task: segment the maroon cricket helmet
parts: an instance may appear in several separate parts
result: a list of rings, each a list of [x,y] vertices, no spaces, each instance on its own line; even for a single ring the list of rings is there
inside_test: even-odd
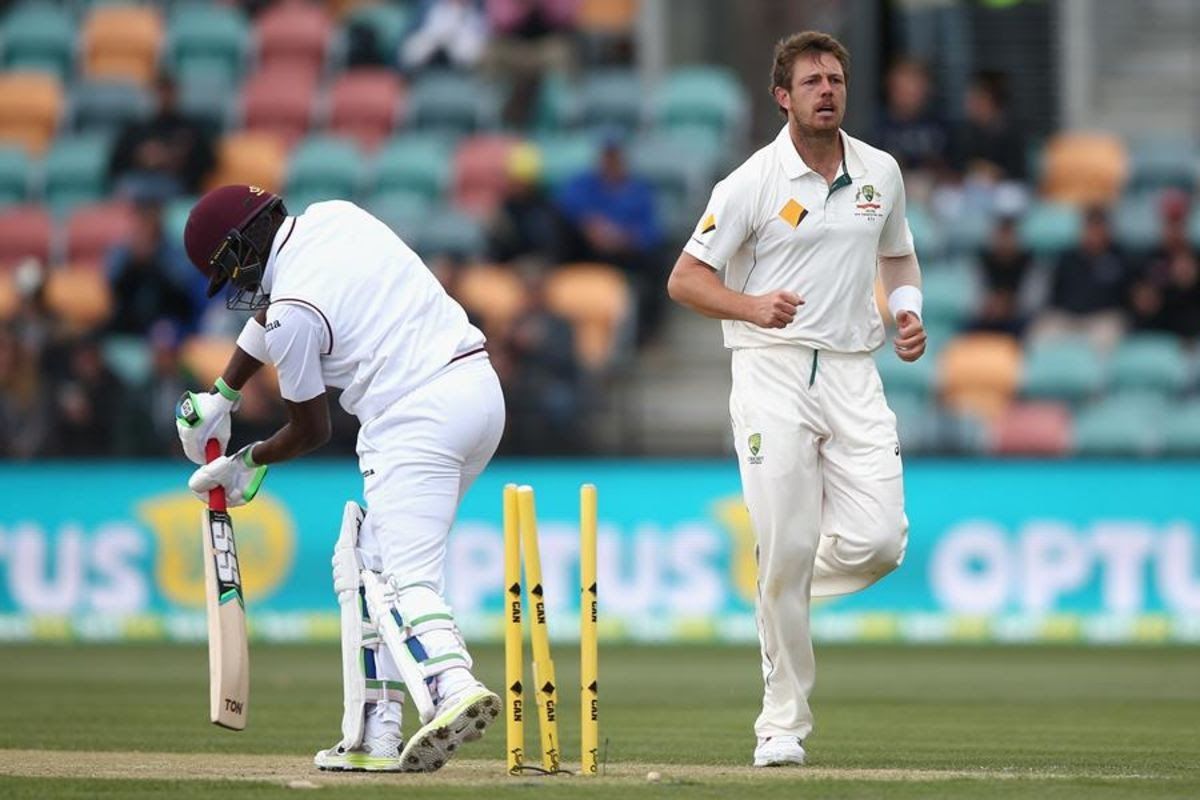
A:
[[[208,296],[212,297],[230,280],[240,289],[261,282],[274,230],[255,230],[267,226],[254,224],[260,220],[267,223],[270,209],[283,206],[278,195],[255,186],[245,185],[227,185],[207,192],[195,205],[189,214],[184,233],[185,250],[190,260],[209,280]]]

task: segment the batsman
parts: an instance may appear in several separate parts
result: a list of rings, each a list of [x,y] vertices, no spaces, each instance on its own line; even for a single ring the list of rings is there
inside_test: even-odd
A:
[[[810,632],[810,597],[829,597],[862,590],[896,568],[904,556],[908,528],[904,511],[901,456],[896,428],[871,353],[882,345],[886,335],[874,298],[876,276],[882,280],[898,330],[894,349],[901,360],[916,361],[925,351],[919,267],[905,215],[905,189],[896,159],[840,130],[847,99],[849,55],[836,39],[820,32],[804,32],[781,41],[775,53],[771,93],[786,121],[778,136],[715,186],[707,210],[674,267],[668,288],[674,300],[704,315],[723,320],[725,346],[732,350],[731,417],[744,494],[757,540],[758,576],[757,617],[765,695],[756,724],[755,766],[802,764],[813,721],[809,700],[816,672]]]
[[[446,541],[461,499],[493,455],[503,432],[505,412],[500,385],[484,348],[484,338],[413,251],[384,224],[350,202],[318,202],[290,217],[279,197],[255,186],[229,185],[208,192],[191,210],[184,233],[187,256],[209,280],[209,297],[229,286],[228,307],[254,310],[223,373],[210,393],[189,393],[177,412],[177,425],[186,455],[200,466],[189,480],[189,488],[203,499],[211,488],[223,486],[230,507],[252,501],[269,465],[291,460],[326,443],[331,429],[326,387],[341,388],[340,404],[361,422],[356,446],[368,511],[347,502],[332,561],[334,588],[341,608],[344,704],[341,741],[313,758],[320,769],[425,772],[440,769],[464,742],[478,739],[500,710],[500,699],[472,676],[472,660],[443,594]],[[267,361],[275,365],[289,420],[276,434],[205,465],[205,442],[216,437],[224,453],[243,384]],[[405,745],[400,732],[404,697],[412,698],[422,726]]]

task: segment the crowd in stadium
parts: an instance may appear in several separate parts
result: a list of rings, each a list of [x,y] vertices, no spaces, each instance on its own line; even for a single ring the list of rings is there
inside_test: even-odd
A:
[[[181,232],[190,205],[207,186],[251,182],[282,194],[292,214],[321,199],[353,199],[380,217],[414,247],[485,332],[508,397],[511,421],[502,453],[586,452],[588,410],[611,377],[644,347],[660,346],[667,318],[664,278],[716,179],[748,153],[748,89],[721,68],[678,68],[644,88],[633,63],[635,2],[572,0],[172,3],[165,6],[25,1],[8,4],[0,31],[0,453],[13,458],[167,454],[177,447],[171,408],[183,390],[212,383],[242,319],[204,296],[204,282],[182,253]],[[878,361],[909,452],[1117,453],[1200,452],[1200,405],[1187,399],[1200,364],[1191,348],[1200,332],[1200,217],[1191,206],[1196,163],[1105,135],[1062,133],[1043,143],[1025,139],[1003,75],[980,71],[952,115],[933,111],[931,75],[920,62],[904,59],[889,67],[875,130],[853,132],[898,157],[908,182],[909,216],[924,271],[931,354],[911,368],[885,356]],[[267,376],[247,385],[233,444],[269,435],[283,414]],[[329,452],[353,452],[353,423],[338,415]]]

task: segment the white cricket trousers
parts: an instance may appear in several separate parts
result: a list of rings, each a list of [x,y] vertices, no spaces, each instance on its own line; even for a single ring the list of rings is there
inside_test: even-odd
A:
[[[794,345],[733,350],[730,410],[744,495],[756,536],[758,561],[757,617],[765,688],[762,711],[754,726],[757,736],[795,735],[803,739],[811,733],[813,722],[809,702],[816,672],[810,630],[810,597],[834,596],[861,590],[896,568],[904,556],[908,528],[903,506],[902,468],[894,413],[888,408],[879,376],[870,354],[840,354]]]
[[[447,540],[462,497],[493,456],[504,430],[505,410],[500,383],[487,355],[480,353],[452,363],[430,381],[417,388],[359,428],[357,447],[368,513],[358,545],[369,563],[377,553],[381,563],[366,565],[398,580],[400,585],[425,584],[440,596],[444,594],[444,568]]]

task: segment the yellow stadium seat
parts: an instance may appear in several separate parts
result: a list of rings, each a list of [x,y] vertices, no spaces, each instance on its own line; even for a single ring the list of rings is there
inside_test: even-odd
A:
[[[522,279],[514,270],[500,265],[481,264],[468,267],[455,283],[454,294],[466,309],[481,318],[487,337],[498,340],[508,332],[516,319],[528,305],[528,292]]]
[[[194,375],[201,386],[210,386],[223,372],[236,346],[234,338],[207,336],[192,336],[184,342],[180,350],[180,360],[183,366]]]
[[[1044,155],[1043,195],[1051,201],[1082,206],[1107,205],[1114,203],[1120,195],[1129,173],[1128,155],[1121,140],[1115,135],[1104,133],[1064,132],[1054,135],[1047,144]]]
[[[963,335],[948,343],[939,358],[939,382],[944,403],[954,410],[993,420],[1008,407],[1020,384],[1021,352],[1018,342],[1012,337],[1000,334],[980,334]]]
[[[255,185],[276,193],[281,192],[286,176],[286,150],[279,138],[269,133],[244,131],[227,135],[221,139],[218,149],[217,167],[209,183],[209,189],[229,184],[246,184]]]
[[[44,290],[47,308],[70,328],[79,331],[86,331],[96,328],[108,320],[113,310],[113,300],[109,286],[102,271],[86,266],[71,265],[48,273]]]
[[[0,144],[11,144],[23,147],[32,155],[42,155],[53,140],[64,103],[62,90],[56,78],[46,73],[11,73],[0,73]]]
[[[155,76],[159,53],[164,39],[162,18],[153,6],[114,5],[95,7],[84,24],[83,37],[83,70],[86,77],[93,79],[127,80],[143,85],[149,84]]]
[[[624,34],[632,31],[639,9],[639,0],[582,0],[578,14],[577,25],[580,30],[586,33],[613,34]]]
[[[617,268],[607,264],[580,263],[561,266],[546,277],[543,287],[547,309],[564,317],[572,323],[576,338],[576,351],[582,363],[592,370],[602,369],[612,361],[621,327],[628,320],[631,309],[630,291],[624,276]]]
[[[15,282],[15,278],[12,272],[0,271],[0,321],[7,321],[15,315],[20,305],[20,298]]]

